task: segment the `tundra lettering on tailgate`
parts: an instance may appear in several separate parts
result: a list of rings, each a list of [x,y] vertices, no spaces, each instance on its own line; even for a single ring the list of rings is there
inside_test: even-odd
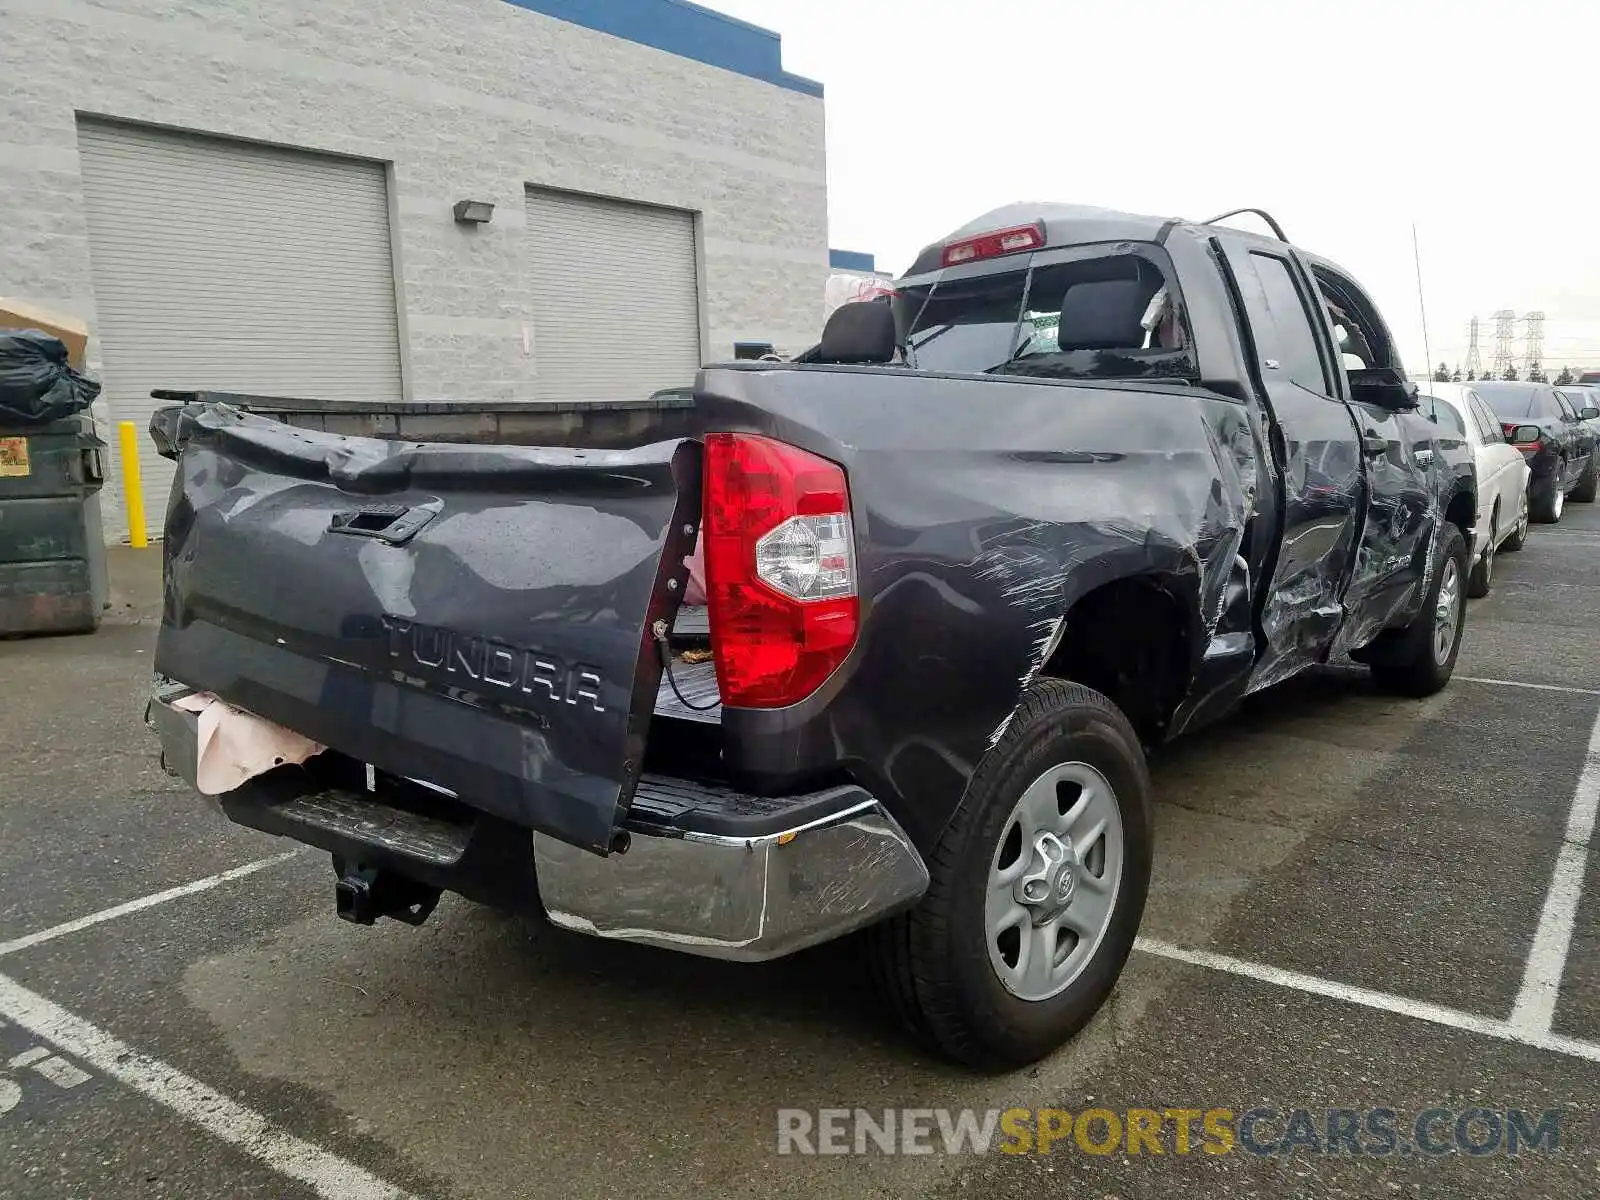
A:
[[[559,657],[542,651],[516,647],[484,637],[466,635],[385,613],[381,621],[387,630],[390,658],[403,658],[434,673],[439,672],[480,681],[508,691],[545,695],[552,701],[572,705],[587,702],[597,714],[606,711],[600,700],[601,678],[596,668],[579,663],[565,664]]]

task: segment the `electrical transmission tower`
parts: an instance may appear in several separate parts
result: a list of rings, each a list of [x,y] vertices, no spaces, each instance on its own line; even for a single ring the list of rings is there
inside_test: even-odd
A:
[[[1492,314],[1495,320],[1495,345],[1492,366],[1492,371],[1495,378],[1503,378],[1513,364],[1512,344],[1514,337],[1515,313],[1509,309],[1502,309]]]
[[[1470,379],[1475,378],[1481,373],[1482,369],[1480,346],[1480,324],[1478,316],[1473,316],[1470,323],[1469,346],[1467,353],[1465,365],[1466,377]]]
[[[1541,311],[1525,313],[1524,353],[1526,368],[1523,375],[1525,379],[1542,380],[1543,325],[1546,315]]]

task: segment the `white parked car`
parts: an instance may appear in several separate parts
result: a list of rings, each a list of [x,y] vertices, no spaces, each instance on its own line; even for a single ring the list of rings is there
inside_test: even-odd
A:
[[[1427,381],[1418,385],[1423,411],[1431,413],[1444,434],[1458,433],[1472,450],[1477,478],[1477,511],[1473,544],[1469,549],[1473,566],[1468,585],[1468,595],[1480,598],[1488,593],[1492,580],[1494,555],[1500,550],[1513,551],[1522,549],[1529,531],[1528,466],[1523,454],[1506,440],[1500,420],[1470,384]]]

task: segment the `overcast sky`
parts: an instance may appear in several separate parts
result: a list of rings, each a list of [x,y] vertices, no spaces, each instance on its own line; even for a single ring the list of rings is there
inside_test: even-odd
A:
[[[1494,351],[1494,310],[1547,313],[1544,361],[1552,376],[1563,362],[1600,367],[1600,150],[1595,144],[1600,73],[1593,60],[1595,24],[1573,0],[1344,3],[1162,0],[1098,3],[1001,0],[704,0],[709,6],[782,33],[786,69],[823,81],[827,90],[831,245],[876,253],[882,268],[903,271],[917,248],[991,208],[1015,200],[1054,200],[1199,219],[1246,204],[1269,209],[1294,241],[1342,264],[1373,293],[1395,331],[1408,366],[1421,370],[1426,359],[1412,256],[1412,222],[1418,227],[1432,359],[1464,362],[1470,317],[1482,319],[1481,351],[1487,367]]]

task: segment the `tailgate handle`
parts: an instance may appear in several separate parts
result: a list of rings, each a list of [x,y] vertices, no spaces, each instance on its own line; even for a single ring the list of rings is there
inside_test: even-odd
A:
[[[436,508],[419,506],[410,507],[397,504],[378,504],[333,514],[329,527],[331,532],[361,537],[369,537],[395,545],[405,542],[423,528],[438,513]]]

